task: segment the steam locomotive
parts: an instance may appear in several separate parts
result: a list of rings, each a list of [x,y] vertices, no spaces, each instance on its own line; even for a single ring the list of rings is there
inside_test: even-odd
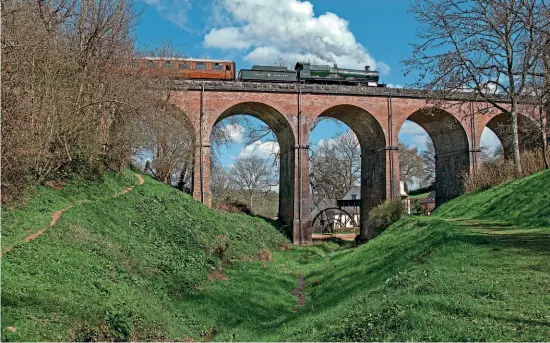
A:
[[[279,66],[254,65],[251,69],[242,69],[236,75],[235,61],[176,58],[147,57],[138,59],[135,63],[134,67],[144,71],[147,75],[162,75],[177,79],[214,80],[219,80],[251,82],[305,83],[341,84],[348,85],[363,85],[375,87],[384,87],[384,84],[379,84],[379,72],[371,70],[367,65],[364,70],[338,68],[338,66],[318,65],[302,62],[296,63],[294,70]]]
[[[339,68],[335,65],[331,67],[327,65],[312,65],[308,63],[297,62],[294,70],[290,70],[286,67],[260,66],[256,65],[249,69],[242,69],[237,76],[240,81],[275,82],[287,82],[291,83],[295,82],[308,83],[359,84],[376,87],[383,86],[378,83],[379,79],[379,72],[370,70],[370,67],[366,66],[364,70],[345,69]]]

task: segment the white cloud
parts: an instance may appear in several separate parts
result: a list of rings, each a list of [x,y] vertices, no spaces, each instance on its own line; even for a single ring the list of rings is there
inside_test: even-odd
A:
[[[399,84],[393,84],[389,83],[388,85],[387,83],[387,87],[390,88],[405,88],[401,85]]]
[[[412,136],[414,137],[412,139],[412,144],[415,148],[416,146],[418,150],[421,151],[425,150],[427,142],[430,139],[428,134],[426,132],[425,134]]]
[[[427,134],[427,132],[419,125],[410,120],[406,120],[402,126],[399,132],[400,136],[401,134],[418,135]]]
[[[336,140],[335,138],[331,138],[329,139],[320,139],[317,144],[319,146],[326,145],[331,148],[336,144]]]
[[[155,7],[160,16],[168,20],[183,29],[187,29],[187,13],[192,9],[192,4],[190,0],[144,0],[145,3],[151,6]]]
[[[219,28],[212,29],[204,38],[204,46],[225,49],[246,49],[247,53],[244,59],[249,62],[259,64],[274,63],[279,57],[288,61],[307,60],[329,64],[336,63],[342,67],[362,69],[366,64],[386,75],[391,70],[385,63],[376,61],[356,39],[354,35],[349,29],[347,21],[330,12],[318,16],[314,14],[313,6],[309,1],[289,0],[222,0],[223,8],[233,24],[226,24]]]
[[[402,126],[398,134],[398,140],[410,146],[415,147],[420,151],[425,150],[427,144],[431,139],[426,131],[420,126],[412,121],[406,120]]]
[[[242,148],[239,154],[239,157],[256,156],[262,158],[268,158],[275,154],[279,152],[279,144],[276,142],[267,141],[269,142],[261,142],[261,139],[255,142]]]
[[[230,138],[233,143],[239,143],[243,141],[244,139],[244,129],[241,125],[237,124],[230,124],[223,127],[223,129],[227,134]]]
[[[501,142],[499,138],[497,136],[492,130],[488,128],[484,128],[484,129],[481,136],[480,143],[480,147],[486,147],[490,149],[490,151],[495,151],[495,149],[501,146]]]
[[[204,43],[206,47],[216,47],[222,49],[248,49],[252,44],[245,39],[240,33],[237,28],[231,27],[226,28],[218,29],[212,29],[205,38]]]

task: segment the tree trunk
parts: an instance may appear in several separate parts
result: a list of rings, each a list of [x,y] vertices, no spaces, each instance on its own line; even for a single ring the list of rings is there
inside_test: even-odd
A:
[[[548,160],[548,138],[550,126],[550,60],[550,51],[547,51],[544,56],[544,78],[543,99],[541,113],[542,128],[543,150],[543,157],[546,169],[550,169],[550,164]],[[550,43],[550,41],[546,41],[546,45]]]
[[[518,119],[517,114],[513,109],[509,114],[512,120],[512,144],[514,164],[516,168],[516,172],[518,176],[522,176],[522,170],[520,154],[519,146],[518,127]]]
[[[543,154],[543,159],[545,167],[545,169],[550,169],[550,164],[548,160],[548,135],[547,131],[548,121],[548,117],[550,114],[550,112],[547,112],[547,118],[545,123],[543,122],[542,132],[543,148],[542,152]],[[544,120],[544,117],[540,119]],[[541,114],[542,116],[545,114]]]

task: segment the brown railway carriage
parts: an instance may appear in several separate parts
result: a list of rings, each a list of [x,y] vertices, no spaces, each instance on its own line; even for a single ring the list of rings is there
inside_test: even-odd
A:
[[[133,66],[138,68],[148,75],[162,75],[184,79],[221,80],[235,80],[235,62],[228,60],[213,60],[203,59],[181,58],[149,57],[144,57],[136,61],[137,65]]]

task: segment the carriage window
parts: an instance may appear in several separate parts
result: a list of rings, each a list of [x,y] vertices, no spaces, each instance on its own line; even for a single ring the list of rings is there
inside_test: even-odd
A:
[[[156,65],[155,61],[151,60],[148,60],[147,63],[147,68],[155,68],[156,66]]]
[[[218,63],[214,63],[212,67],[212,70],[221,71],[223,66],[221,65],[223,64]]]
[[[195,65],[195,69],[198,70],[206,70],[206,64],[203,62],[197,62]]]
[[[226,71],[231,71],[231,65],[226,65]]]
[[[173,64],[172,61],[165,61],[164,64],[164,68],[173,68]]]
[[[184,70],[189,70],[190,68],[190,66],[188,62],[184,62],[186,63],[180,63],[179,65],[179,69]]]

